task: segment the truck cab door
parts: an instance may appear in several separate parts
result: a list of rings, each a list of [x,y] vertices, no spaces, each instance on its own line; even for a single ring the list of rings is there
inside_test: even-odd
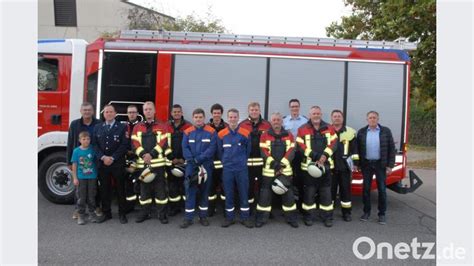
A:
[[[69,102],[68,98],[70,86],[71,72],[71,55],[53,55],[39,54],[38,57],[38,136],[51,131],[67,130],[67,125],[69,113]]]

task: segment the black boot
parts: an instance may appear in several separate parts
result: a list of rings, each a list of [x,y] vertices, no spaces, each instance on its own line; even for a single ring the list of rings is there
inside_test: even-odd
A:
[[[142,209],[137,217],[135,221],[136,223],[140,223],[146,220],[151,218],[150,211],[150,206],[142,206]]]

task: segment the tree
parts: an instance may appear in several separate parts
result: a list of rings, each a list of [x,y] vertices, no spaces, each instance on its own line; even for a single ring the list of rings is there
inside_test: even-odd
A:
[[[434,112],[436,105],[436,4],[435,0],[422,0],[400,1],[378,0],[344,0],[344,5],[352,7],[352,14],[346,17],[342,17],[341,23],[333,22],[326,28],[327,36],[338,38],[372,40],[394,40],[400,37],[406,37],[410,41],[418,41],[419,43],[416,50],[409,53],[412,58],[411,77],[411,95],[416,104],[421,105],[425,110]]]
[[[129,11],[128,17],[129,21],[128,29],[157,30],[179,31],[194,32],[226,33],[227,31],[221,20],[215,18],[210,7],[209,7],[205,17],[201,18],[194,13],[185,17],[179,17],[174,20],[159,13],[153,9],[147,9],[135,7]]]

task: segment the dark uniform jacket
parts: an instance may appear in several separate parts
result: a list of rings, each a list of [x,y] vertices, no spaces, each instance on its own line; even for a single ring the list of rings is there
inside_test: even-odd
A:
[[[96,155],[99,160],[99,167],[104,166],[102,161],[100,160],[102,156],[112,156],[114,160],[113,164],[109,167],[125,167],[125,155],[129,147],[129,140],[126,136],[126,125],[119,122],[120,121],[116,121],[109,130],[109,128],[105,121],[96,125],[94,129],[94,134],[92,142]]]

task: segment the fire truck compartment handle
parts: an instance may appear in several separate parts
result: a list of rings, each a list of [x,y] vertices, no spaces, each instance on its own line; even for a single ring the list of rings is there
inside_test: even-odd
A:
[[[61,123],[61,115],[59,114],[53,114],[51,117],[51,123],[54,125],[60,125]]]

